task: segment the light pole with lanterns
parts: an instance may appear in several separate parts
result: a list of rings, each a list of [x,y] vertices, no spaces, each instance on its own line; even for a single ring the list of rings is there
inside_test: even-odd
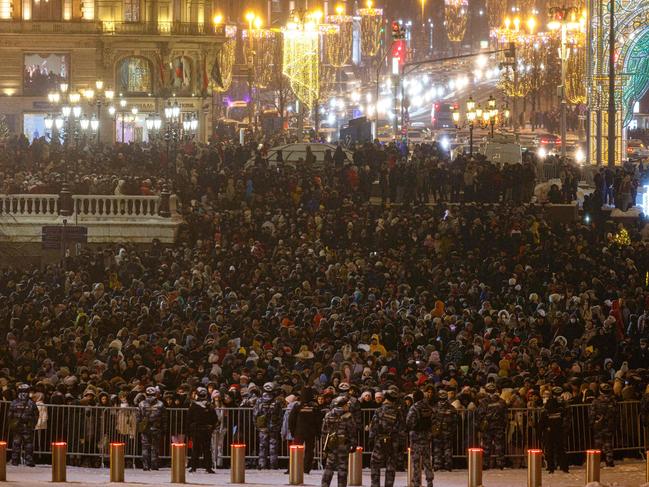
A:
[[[468,127],[469,131],[469,153],[471,157],[473,154],[473,134],[474,126],[477,117],[476,104],[472,97],[469,97],[466,103],[465,121],[461,123],[461,115],[459,109],[455,109],[452,115],[455,126],[457,130]]]

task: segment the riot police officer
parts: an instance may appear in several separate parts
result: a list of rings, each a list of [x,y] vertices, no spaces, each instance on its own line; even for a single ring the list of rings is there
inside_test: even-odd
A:
[[[602,383],[599,388],[600,393],[598,397],[594,399],[589,408],[589,422],[593,430],[593,436],[595,447],[601,450],[605,457],[606,465],[610,467],[614,466],[613,450],[612,445],[617,419],[617,407],[616,402],[612,395],[612,389],[609,383]]]
[[[453,436],[456,430],[457,416],[455,409],[448,401],[448,392],[442,389],[438,393],[438,400],[434,408],[432,435],[433,437],[433,442],[434,470],[452,470],[453,454]]]
[[[159,447],[163,431],[164,424],[165,406],[157,397],[158,392],[155,387],[147,387],[145,392],[146,396],[138,405],[136,416],[137,428],[141,434],[142,452],[142,463],[144,471],[159,469],[158,463]]]
[[[262,395],[257,401],[253,410],[253,419],[258,433],[259,457],[258,468],[265,469],[269,464],[271,469],[277,469],[281,426],[283,417],[282,406],[276,396],[275,391],[275,385],[271,382],[266,382],[263,387],[264,391]]]
[[[208,398],[208,392],[206,388],[201,387],[196,390],[196,400],[192,401],[187,413],[187,422],[189,426],[189,431],[192,441],[191,472],[195,472],[202,454],[205,467],[207,473],[215,473],[212,467],[212,463],[210,443],[212,433],[218,421],[217,415]]]
[[[370,463],[371,471],[371,487],[380,487],[380,468],[385,464],[385,487],[393,487],[396,471],[396,460],[400,453],[399,448],[399,438],[404,426],[403,416],[397,403],[399,394],[392,390],[384,391],[385,400],[381,407],[377,409],[370,423],[369,432],[370,441],[374,442]]]
[[[431,435],[433,410],[432,401],[434,394],[434,390],[432,387],[427,390],[425,395],[418,389],[413,392],[413,403],[408,412],[406,418],[406,425],[409,432],[410,446],[410,452],[413,472],[412,487],[420,487],[421,483],[421,470],[423,466],[427,483],[427,487],[433,487],[434,474],[431,463]]]
[[[24,451],[26,465],[30,467],[34,467],[33,451],[34,447],[33,442],[34,429],[38,419],[38,409],[35,403],[29,396],[30,388],[28,384],[22,384],[18,386],[18,397],[11,402],[9,409],[9,423],[13,432],[12,451],[12,465],[18,465],[20,460],[21,446]]]
[[[494,463],[494,455],[496,464],[500,469],[504,468],[505,454],[505,433],[507,417],[507,406],[503,399],[498,395],[495,383],[488,383],[485,387],[486,397],[480,401],[477,411],[478,422],[482,435],[482,447],[484,451],[485,464],[484,469],[492,468]]]
[[[325,465],[320,487],[329,487],[332,479],[334,470],[338,471],[338,487],[346,487],[348,470],[348,454],[356,450],[356,434],[357,428],[352,415],[349,411],[348,400],[345,396],[338,396],[331,403],[331,409],[324,418],[322,426],[322,435],[325,439],[323,449]]]
[[[563,403],[560,397],[563,391],[561,387],[556,386],[550,391],[543,392],[543,406],[541,411],[539,423],[545,452],[548,471],[550,473],[554,473],[557,463],[563,472],[568,472],[568,465],[564,441],[565,433],[567,425],[567,414]]]

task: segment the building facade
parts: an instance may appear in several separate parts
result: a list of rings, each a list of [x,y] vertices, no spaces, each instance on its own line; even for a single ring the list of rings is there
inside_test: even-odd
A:
[[[211,75],[218,50],[226,38],[226,26],[213,22],[217,12],[210,1],[202,0],[0,0],[0,55],[3,65],[0,75],[0,113],[13,131],[23,133],[29,138],[48,135],[47,118],[60,111],[64,100],[53,102],[51,94],[60,90],[62,84],[67,85],[68,93],[81,93],[80,104],[84,114],[99,120],[98,136],[107,143],[115,140],[146,141],[161,134],[147,128],[147,118],[164,117],[164,108],[170,103],[177,103],[180,108],[179,126],[187,119],[198,120],[195,136],[206,141],[210,133],[212,108],[210,89]],[[109,89],[115,94],[111,101],[102,95]],[[97,80],[103,81],[103,90],[97,90]]]

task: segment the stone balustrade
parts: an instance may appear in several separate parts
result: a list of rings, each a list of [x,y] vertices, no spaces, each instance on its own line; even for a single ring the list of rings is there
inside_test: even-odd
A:
[[[170,199],[175,199],[167,193],[157,196],[101,195],[71,195],[64,191],[59,194],[0,194],[0,242],[39,242],[42,237],[42,226],[62,225],[64,220],[70,225],[78,225],[88,227],[88,243],[105,243],[120,242],[149,243],[155,238],[164,243],[174,243],[176,232],[182,220],[173,207],[170,209]]]

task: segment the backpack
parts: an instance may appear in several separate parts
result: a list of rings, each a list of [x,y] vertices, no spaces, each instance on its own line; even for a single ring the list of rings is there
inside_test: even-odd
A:
[[[419,415],[418,420],[415,427],[415,430],[420,432],[423,431],[428,431],[432,429],[433,423],[432,417],[433,415],[433,409],[429,407],[423,409],[419,411]]]

